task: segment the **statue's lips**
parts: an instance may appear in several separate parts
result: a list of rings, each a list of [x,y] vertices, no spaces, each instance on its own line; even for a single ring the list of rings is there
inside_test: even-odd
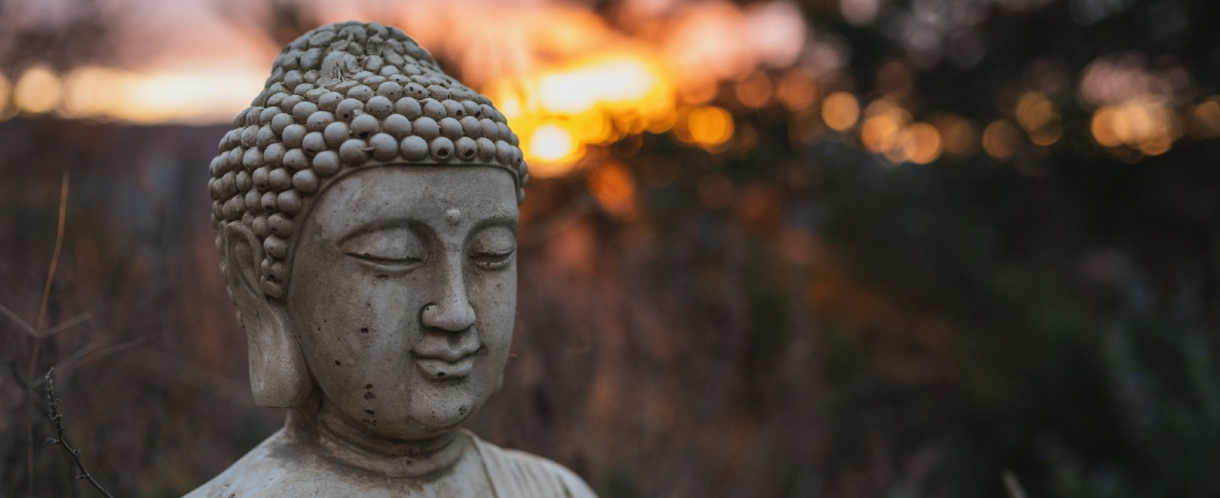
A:
[[[473,369],[478,350],[482,348],[475,343],[459,349],[439,348],[418,348],[412,352],[416,363],[429,379],[458,379],[468,377]]]
[[[468,355],[457,361],[449,362],[441,359],[431,358],[416,358],[416,363],[421,370],[425,373],[428,378],[437,379],[459,379],[469,376],[474,367],[475,355]]]

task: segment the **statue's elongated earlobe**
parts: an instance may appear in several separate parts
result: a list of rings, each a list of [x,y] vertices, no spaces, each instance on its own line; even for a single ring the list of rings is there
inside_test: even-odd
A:
[[[236,223],[229,223],[223,227],[224,273],[231,298],[238,309],[238,318],[247,334],[251,387],[256,403],[261,406],[285,408],[297,407],[307,399],[312,390],[308,369],[298,343],[292,335],[284,308],[280,303],[269,301],[262,289],[257,264],[263,260],[263,249],[254,234],[247,228]]]

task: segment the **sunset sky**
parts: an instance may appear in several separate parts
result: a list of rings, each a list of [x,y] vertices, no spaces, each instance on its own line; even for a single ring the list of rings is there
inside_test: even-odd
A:
[[[359,18],[398,26],[441,59],[469,85],[489,96],[510,120],[536,176],[566,173],[593,147],[609,144],[631,134],[672,132],[680,141],[715,152],[724,151],[735,133],[732,107],[747,110],[779,105],[792,114],[793,140],[820,141],[824,130],[858,138],[858,146],[896,163],[929,164],[944,154],[969,155],[982,151],[996,158],[1010,157],[1024,142],[1047,148],[1060,142],[1064,132],[1063,107],[1079,103],[1093,116],[1086,127],[1099,145],[1118,151],[1133,150],[1144,156],[1164,154],[1182,136],[1202,138],[1220,135],[1220,98],[1196,95],[1190,74],[1180,66],[1152,67],[1138,52],[1103,55],[1074,75],[1048,64],[1028,66],[1024,90],[1012,96],[994,95],[1005,115],[986,123],[943,112],[914,113],[919,98],[913,82],[920,69],[945,62],[971,68],[985,55],[982,43],[972,42],[992,13],[1041,8],[1045,0],[994,0],[899,3],[883,0],[838,0],[838,12],[823,11],[829,21],[901,27],[889,35],[907,53],[878,67],[875,82],[857,80],[847,66],[854,50],[840,33],[815,30],[791,0],[775,0],[739,6],[723,1],[631,0],[602,13],[575,2],[462,0],[368,1],[350,2],[303,2],[320,24]],[[131,54],[117,67],[83,66],[59,75],[38,64],[9,80],[0,75],[0,106],[9,117],[17,113],[138,123],[220,124],[228,122],[260,91],[279,47],[258,24],[269,16],[268,3],[229,0],[99,0],[119,7]],[[22,5],[23,19],[36,24],[53,20],[66,1]],[[1068,5],[1076,22],[1085,26],[1104,14],[1093,0],[1075,0]]]

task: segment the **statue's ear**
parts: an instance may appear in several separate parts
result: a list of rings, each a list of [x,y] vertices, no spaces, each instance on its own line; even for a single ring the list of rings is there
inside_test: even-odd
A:
[[[237,223],[228,223],[222,229],[224,256],[224,275],[231,298],[238,310],[238,319],[247,334],[251,386],[255,401],[259,406],[289,408],[298,406],[309,396],[313,387],[303,355],[289,327],[285,308],[277,301],[268,300],[261,288],[258,268],[264,257],[263,247],[249,228]]]

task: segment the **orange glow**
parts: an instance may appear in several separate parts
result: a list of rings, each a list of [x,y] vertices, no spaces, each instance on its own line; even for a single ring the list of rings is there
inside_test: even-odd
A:
[[[1214,97],[1194,107],[1190,113],[1191,135],[1197,139],[1203,139],[1220,137],[1220,102]]]
[[[554,123],[547,123],[533,129],[524,149],[530,151],[528,157],[534,160],[531,164],[531,174],[546,176],[564,173],[571,169],[571,164],[560,164],[570,160],[578,155],[580,146],[569,129]]]
[[[989,155],[999,159],[1006,159],[1015,153],[1022,140],[1019,130],[1008,120],[1001,119],[995,121],[988,125],[984,131],[982,141],[984,149]]]
[[[887,150],[882,154],[889,162],[891,166],[899,164],[908,161],[909,159],[904,148],[900,146],[896,146]]]
[[[946,116],[936,121],[942,139],[944,152],[961,156],[972,154],[978,147],[978,131],[976,125],[967,119],[955,116]]]
[[[1062,136],[1062,132],[1061,127],[1056,123],[1055,125],[1043,128],[1030,133],[1029,136],[1031,142],[1040,146],[1049,146],[1059,141]]]
[[[635,183],[632,175],[627,169],[620,165],[611,163],[603,165],[591,171],[587,179],[588,187],[600,206],[614,217],[625,220],[629,220],[635,218],[638,212],[635,200]]]
[[[723,87],[748,108],[761,108],[777,103],[813,118],[799,135],[803,143],[816,143],[823,131],[818,112],[818,77],[842,64],[844,53],[824,44],[818,58],[806,57],[813,40],[797,5],[785,0],[772,0],[740,6],[722,2],[680,2],[663,11],[623,21],[630,29],[610,23],[590,7],[569,3],[440,2],[382,9],[382,22],[397,25],[442,60],[471,87],[488,96],[508,119],[535,177],[563,175],[580,168],[590,150],[636,134],[673,132],[679,139],[713,152],[746,151],[757,142],[756,132],[736,130],[733,118],[727,110],[713,105]],[[13,97],[6,107],[28,113],[54,112],[68,119],[99,119],[151,124],[157,123],[228,124],[263,87],[274,47],[263,47],[235,37],[225,35],[225,48],[216,48],[216,59],[148,63],[162,65],[127,69],[84,67],[59,76],[46,69],[32,70],[13,82]],[[823,119],[841,131],[854,127],[860,116],[860,103],[846,92],[833,96],[820,112]],[[318,22],[327,23],[353,18],[352,9],[323,2],[317,10]],[[6,105],[5,81],[0,80],[0,112]],[[231,57],[236,48],[244,56]]]
[[[766,106],[771,100],[773,94],[773,90],[771,81],[767,74],[761,71],[756,71],[746,78],[736,84],[735,91],[738,101],[747,107],[756,109]]]
[[[8,114],[11,86],[10,81],[2,74],[0,74],[0,120],[6,119]]]
[[[719,90],[715,81],[707,80],[684,81],[679,91],[680,93],[681,101],[687,104],[696,105],[706,104],[716,97]]]
[[[727,142],[734,132],[734,126],[732,117],[725,109],[714,106],[702,106],[690,110],[685,119],[684,132],[679,134],[679,138],[695,143],[709,150],[717,150]]]
[[[1116,147],[1122,144],[1123,140],[1118,136],[1114,129],[1114,124],[1117,119],[1117,109],[1109,106],[1107,106],[1095,111],[1091,125],[1091,131],[1096,141],[1101,145],[1105,147]]]
[[[864,113],[866,117],[861,127],[860,136],[862,144],[871,152],[882,154],[892,163],[900,163],[917,159],[911,154],[916,154],[922,163],[930,162],[940,155],[940,134],[932,127],[923,123],[912,130],[907,127],[912,117],[910,112],[889,99],[883,98],[870,103]],[[929,128],[933,133],[929,134]]]
[[[812,106],[817,96],[817,82],[805,69],[797,68],[789,71],[778,81],[776,91],[778,99],[786,107],[793,112],[804,110]]]
[[[58,76],[45,66],[36,66],[25,71],[17,81],[13,91],[13,98],[17,106],[24,112],[31,114],[41,114],[51,111],[58,105],[61,98],[62,85]]]
[[[1140,142],[1138,145],[1140,151],[1149,156],[1155,156],[1163,154],[1171,149],[1173,142],[1173,138],[1168,135],[1156,135]]]
[[[1037,92],[1027,92],[1020,98],[1016,107],[1016,115],[1018,123],[1029,132],[1034,132],[1058,121],[1059,117],[1050,101],[1044,96]]]
[[[894,148],[898,143],[899,135],[905,123],[895,116],[890,114],[884,114],[868,118],[861,127],[861,141],[868,150],[875,153],[884,153]]]
[[[255,94],[262,85],[262,77],[256,74],[233,71],[214,71],[202,70],[197,73],[135,73],[95,67],[85,67],[73,71],[64,77],[56,92],[57,111],[66,118],[81,119],[109,119],[140,123],[158,123],[172,121],[192,123],[207,123],[230,119],[249,104],[248,95]]]
[[[631,29],[612,25],[590,7],[568,3],[536,2],[526,4],[458,1],[379,6],[379,18],[398,26],[451,65],[467,84],[490,97],[509,119],[511,128],[524,139],[546,123],[563,122],[575,154],[565,154],[562,161],[577,162],[587,146],[608,144],[632,133],[664,133],[677,125],[682,106],[711,103],[724,80],[742,80],[738,89],[747,105],[764,106],[778,98],[778,90],[769,73],[792,68],[810,40],[798,6],[785,1],[761,2],[742,7],[724,3],[680,3],[663,10],[623,20]],[[228,123],[261,88],[275,47],[259,46],[226,34],[207,33],[194,39],[203,44],[210,37],[225,36],[225,44],[210,61],[155,61],[131,71],[85,68],[64,76],[61,93],[56,76],[44,70],[29,73],[36,78],[19,89],[25,112],[57,112],[68,118],[107,119],[145,123]],[[317,7],[318,22],[350,20],[358,9],[324,2]],[[783,102],[796,108],[812,105],[814,96],[790,84]],[[523,140],[527,159],[554,158],[557,151],[530,151],[533,140]],[[542,133],[539,144],[556,144],[553,130]],[[243,57],[232,57],[231,51],[240,49]],[[809,74],[820,74],[819,68],[808,67]]]
[[[919,164],[928,164],[940,157],[942,149],[940,132],[933,126],[926,123],[915,123],[903,130],[900,141],[904,153],[910,161]]]
[[[1102,146],[1112,148],[1126,145],[1147,155],[1158,155],[1167,152],[1180,134],[1179,118],[1172,109],[1160,102],[1152,99],[1136,98],[1114,106],[1104,106],[1095,112],[1091,125],[1091,130],[1095,140]]]
[[[1057,142],[1062,136],[1062,128],[1060,122],[1060,116],[1050,101],[1040,93],[1031,91],[1022,95],[1017,104],[1015,111],[1017,121],[1026,131],[1030,139],[1034,144],[1042,146],[1050,146]]]
[[[539,76],[536,86],[539,104],[547,111],[558,114],[575,114],[592,110],[598,106],[631,106],[659,96],[654,94],[661,90],[671,91],[661,71],[648,60],[627,55],[614,55],[596,60],[581,62],[571,67]]]
[[[549,163],[531,171],[534,176],[543,177],[567,173],[583,155],[587,146],[613,142],[627,133],[663,132],[674,126],[676,86],[655,59],[641,53],[619,52],[589,56],[552,69],[540,70],[533,76],[493,80],[488,83],[486,93],[498,104],[518,135],[533,137],[523,143],[523,152],[527,161]]]
[[[841,132],[850,129],[858,121],[860,112],[859,103],[855,96],[846,92],[835,92],[828,96],[822,103],[822,117],[828,127]]]
[[[726,35],[743,33],[747,28],[743,14],[739,8],[728,4],[708,3],[688,9],[675,20],[664,42],[664,49],[668,58],[676,63],[680,72],[695,71],[713,79],[734,79],[747,75],[756,62],[748,44],[742,42],[743,37]]]

